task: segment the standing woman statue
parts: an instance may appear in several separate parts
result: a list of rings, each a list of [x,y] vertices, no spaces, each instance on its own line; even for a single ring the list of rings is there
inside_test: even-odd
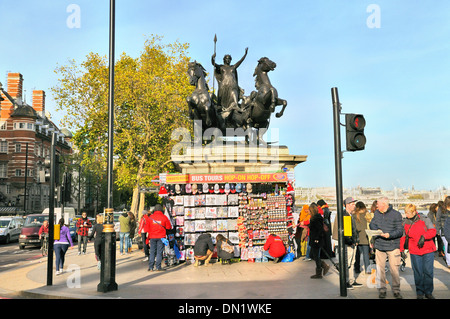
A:
[[[233,108],[238,108],[239,95],[239,91],[237,69],[244,60],[248,51],[246,47],[244,56],[235,64],[231,65],[232,58],[229,54],[225,55],[223,60],[225,64],[221,65],[216,64],[215,61],[216,53],[213,54],[211,60],[214,67],[214,75],[218,82],[218,92],[217,96],[218,100],[217,103],[221,106],[223,111],[227,111]]]

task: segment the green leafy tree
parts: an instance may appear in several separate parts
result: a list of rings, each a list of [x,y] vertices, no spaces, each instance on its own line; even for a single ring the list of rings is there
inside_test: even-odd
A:
[[[185,99],[194,89],[189,84],[186,73],[189,60],[187,55],[188,45],[177,42],[163,45],[161,37],[152,35],[146,41],[139,57],[133,58],[123,52],[115,64],[114,118],[114,183],[120,189],[133,189],[132,210],[136,214],[140,186],[149,186],[153,177],[163,171],[174,171],[169,161],[172,147],[177,141],[171,140],[171,133],[176,128],[182,127],[190,128]],[[108,101],[109,71],[107,58],[96,53],[91,53],[79,64],[72,60],[66,66],[58,66],[55,70],[59,77],[58,84],[52,89],[58,110],[64,112],[63,124],[74,132],[73,137],[74,144],[82,155],[82,165],[100,175],[104,174],[107,164],[108,138]]]

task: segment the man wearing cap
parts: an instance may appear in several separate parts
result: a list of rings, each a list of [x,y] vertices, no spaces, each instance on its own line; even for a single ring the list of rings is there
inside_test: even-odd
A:
[[[401,261],[400,246],[400,239],[403,235],[402,215],[389,204],[389,201],[385,196],[377,200],[377,209],[372,220],[369,225],[369,228],[373,230],[380,230],[381,232],[378,236],[374,236],[375,259],[377,268],[377,281],[379,293],[379,298],[386,298],[386,276],[385,271],[386,259],[388,259],[392,280],[391,286],[395,299],[402,299],[400,292],[400,287],[399,266]]]
[[[357,246],[359,242],[359,238],[358,233],[356,229],[356,224],[353,217],[351,219],[352,236],[344,236],[344,242],[346,250],[347,258],[346,264],[345,268],[347,277],[347,289],[352,289],[355,287],[360,287],[363,285],[356,282],[354,272],[354,268],[355,258]],[[353,216],[352,215],[354,211],[357,200],[351,197],[347,197],[344,201],[344,208],[343,216]],[[338,235],[337,218],[335,218],[333,227],[332,236],[334,240],[338,240]]]
[[[162,258],[163,257],[164,245],[161,239],[166,237],[166,230],[173,229],[169,219],[163,214],[164,208],[159,204],[155,205],[154,213],[151,215],[145,215],[147,219],[144,230],[148,233],[149,242],[150,246],[149,261],[149,266],[148,271],[152,271],[155,264],[155,257],[156,259],[156,271],[166,270],[161,268]]]

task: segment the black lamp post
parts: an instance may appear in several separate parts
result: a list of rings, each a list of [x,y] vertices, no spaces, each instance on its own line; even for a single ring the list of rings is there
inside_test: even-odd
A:
[[[110,0],[110,15],[109,70],[109,95],[108,110],[109,114],[108,125],[108,167],[107,203],[107,207],[105,211],[105,218],[103,228],[101,248],[101,263],[100,282],[97,287],[97,291],[101,292],[105,292],[117,290],[119,285],[115,282],[116,258],[116,236],[114,228],[113,209],[113,202],[112,198],[113,192],[113,160],[114,108],[114,60],[115,16],[115,0]]]

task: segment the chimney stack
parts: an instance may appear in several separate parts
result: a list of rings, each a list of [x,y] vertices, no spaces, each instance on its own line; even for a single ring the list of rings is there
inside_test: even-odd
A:
[[[8,73],[7,87],[7,91],[12,98],[22,100],[23,86],[23,78],[22,74],[18,73]]]
[[[32,106],[35,111],[42,117],[45,117],[45,91],[41,90],[33,90],[32,101]]]
[[[8,73],[7,84],[7,88],[3,89],[20,105],[22,100],[23,82],[23,78],[22,74],[18,73]],[[4,100],[1,103],[1,111],[0,116],[1,120],[5,120],[10,117],[14,110],[14,104],[5,96],[3,96]]]

